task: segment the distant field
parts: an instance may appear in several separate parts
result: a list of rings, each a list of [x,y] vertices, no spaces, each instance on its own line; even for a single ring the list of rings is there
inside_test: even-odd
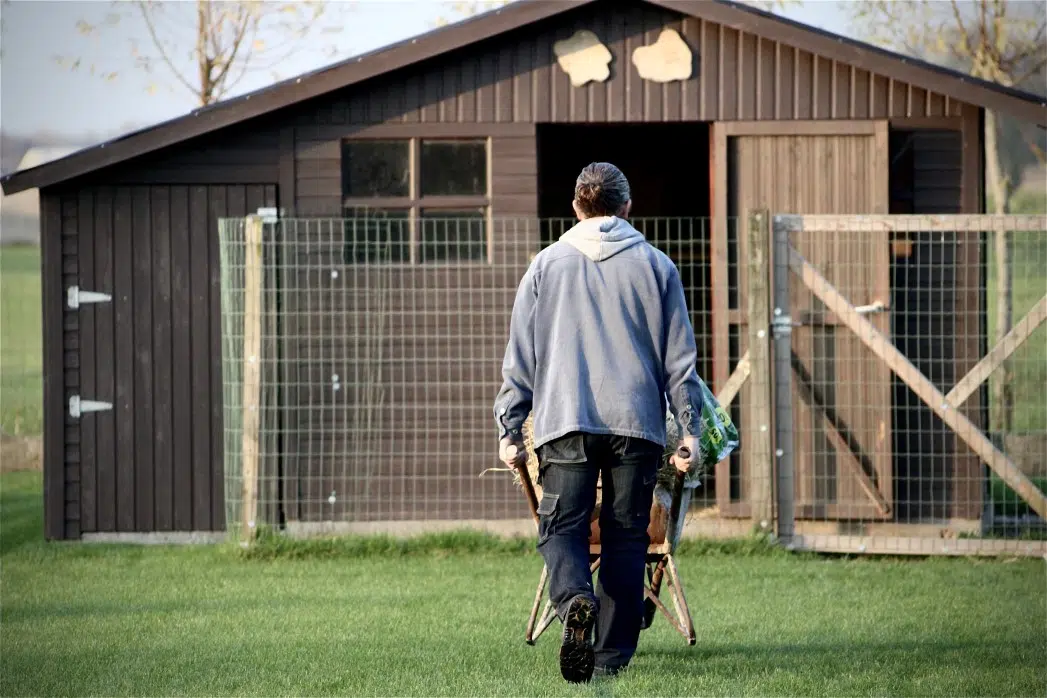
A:
[[[39,248],[26,246],[0,246],[0,427],[5,435],[36,436],[42,432],[42,346],[40,266]]]

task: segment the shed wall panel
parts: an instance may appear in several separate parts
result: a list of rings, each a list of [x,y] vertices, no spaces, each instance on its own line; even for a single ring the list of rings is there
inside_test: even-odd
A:
[[[63,199],[62,240],[79,239],[67,269],[78,268],[75,280],[83,288],[112,294],[112,302],[83,305],[65,325],[67,336],[76,333],[75,350],[66,352],[66,384],[78,383],[83,397],[113,403],[113,410],[85,414],[66,429],[65,479],[76,484],[74,498],[67,493],[65,529],[71,532],[123,532],[217,530],[224,529],[222,384],[220,356],[220,303],[217,219],[219,215],[243,216],[259,207],[277,205],[276,184],[263,185],[134,186],[86,187]]]
[[[606,122],[702,120],[842,119],[960,115],[960,103],[938,94],[815,54],[805,49],[701,19],[692,18],[655,7],[634,5],[610,14],[605,8],[585,7],[372,80],[297,107],[296,123],[303,127],[323,123],[576,122]],[[553,45],[582,29],[594,32],[612,53],[609,79],[573,87],[554,56]],[[690,78],[663,84],[642,79],[631,59],[636,48],[653,44],[663,29],[673,29],[686,41],[694,57]]]

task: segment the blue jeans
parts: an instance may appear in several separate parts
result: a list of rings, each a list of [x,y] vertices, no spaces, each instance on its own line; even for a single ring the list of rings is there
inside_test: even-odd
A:
[[[595,665],[614,669],[626,667],[636,650],[644,613],[644,576],[649,539],[648,532],[655,481],[663,450],[657,443],[634,438],[574,433],[540,447],[538,481],[544,491],[538,510],[540,516],[538,548],[549,570],[549,595],[562,621],[571,600],[580,594],[595,600],[598,610],[594,641]],[[602,473],[602,503],[600,515],[601,561],[598,586],[594,594],[589,564],[590,523],[595,505],[597,479]]]

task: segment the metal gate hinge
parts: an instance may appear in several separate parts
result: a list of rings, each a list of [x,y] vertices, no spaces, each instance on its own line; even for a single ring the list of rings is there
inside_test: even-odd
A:
[[[67,304],[70,309],[75,309],[79,308],[81,304],[94,303],[111,302],[112,298],[110,294],[88,291],[82,291],[79,286],[74,285],[68,288],[67,293]]]
[[[792,326],[799,326],[800,323],[794,323],[790,315],[781,315],[773,318],[771,324],[773,337],[782,337],[791,335]]]
[[[82,400],[79,395],[74,395],[69,398],[69,415],[74,418],[79,418],[86,413],[105,411],[111,410],[113,406],[112,403],[89,400]]]

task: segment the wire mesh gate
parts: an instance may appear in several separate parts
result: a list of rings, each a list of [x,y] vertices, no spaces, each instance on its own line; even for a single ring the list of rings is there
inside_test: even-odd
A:
[[[772,228],[773,301],[769,305],[774,338],[774,386],[778,536],[793,547],[827,551],[920,554],[1046,554],[1047,410],[1047,294],[1047,216],[774,216],[757,211],[750,222],[758,240],[762,228]],[[985,382],[990,379],[1004,388],[992,393],[1008,395],[1012,421],[1003,423]],[[1010,259],[992,258],[991,250],[1013,249]],[[1016,323],[993,311],[1009,304]]]
[[[709,263],[717,258],[715,226],[705,219],[639,219],[632,222],[677,263],[684,280],[705,378],[711,376],[713,333],[732,328],[729,377],[713,387],[742,431],[742,447],[693,500],[684,535],[735,536],[762,529],[799,548],[914,553],[1039,552],[1042,520],[1034,485],[1047,470],[1045,383],[1044,271],[1047,266],[1047,228],[1043,217],[859,217],[777,216],[759,211],[726,226],[747,241],[746,260],[727,249],[729,289],[712,289]],[[229,527],[272,525],[307,533],[326,530],[407,532],[464,526],[527,534],[530,530],[523,499],[506,478],[478,477],[494,460],[490,402],[500,382],[500,364],[515,287],[534,254],[571,224],[569,220],[489,219],[478,232],[475,219],[426,222],[433,230],[394,229],[407,223],[364,218],[264,221],[252,218],[221,220],[226,496]],[[989,236],[1007,233],[1015,251],[1009,269],[1016,322],[997,332]],[[1013,420],[1009,429],[990,423],[988,391],[978,384],[995,369],[1009,382]],[[738,297],[739,278],[751,290],[723,314],[717,293]],[[1006,343],[989,352],[988,337],[1006,335]],[[932,394],[899,354],[938,390]]]

